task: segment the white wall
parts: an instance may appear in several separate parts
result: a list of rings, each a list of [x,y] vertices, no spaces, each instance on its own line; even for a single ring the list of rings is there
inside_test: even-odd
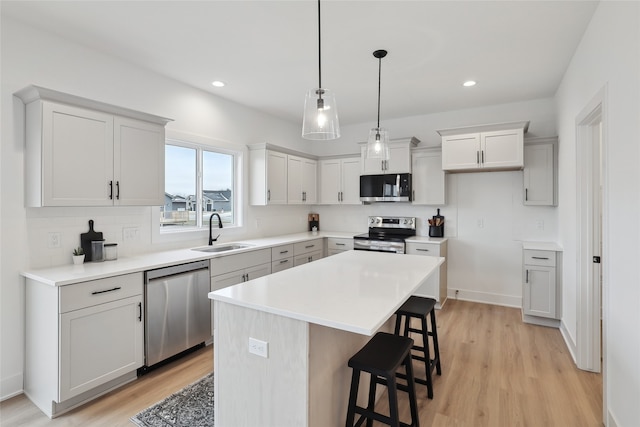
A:
[[[608,423],[620,427],[637,426],[640,418],[640,271],[637,266],[640,255],[640,175],[638,167],[640,156],[640,3],[606,1],[600,3],[564,77],[556,96],[558,108],[558,126],[560,142],[559,167],[561,172],[560,179],[559,235],[564,249],[564,285],[563,323],[575,339],[577,318],[576,311],[577,274],[576,266],[576,118],[598,92],[606,86],[604,152],[604,211],[603,215],[604,239],[603,267],[605,347],[606,351],[606,399],[608,403]]]
[[[271,142],[301,151],[308,151],[310,143],[301,139],[299,126],[285,122],[174,81],[159,75],[18,23],[3,17],[1,32],[1,78],[2,136],[0,172],[1,197],[0,284],[1,301],[0,336],[0,399],[22,391],[24,281],[19,274],[24,269],[70,263],[71,249],[79,244],[79,234],[88,230],[88,219],[95,219],[96,230],[104,232],[106,240],[118,243],[120,256],[167,249],[177,246],[187,247],[207,244],[204,234],[192,242],[152,243],[151,207],[75,208],[24,208],[23,127],[23,104],[13,93],[31,84],[174,119],[168,126],[168,130],[191,133],[228,142],[244,149],[247,144]],[[262,208],[246,206],[246,226],[241,233],[223,229],[223,239],[253,237],[302,231],[306,230],[308,207]],[[122,227],[139,227],[140,240],[123,242]],[[47,238],[50,231],[60,232],[62,237],[62,248],[47,248]]]

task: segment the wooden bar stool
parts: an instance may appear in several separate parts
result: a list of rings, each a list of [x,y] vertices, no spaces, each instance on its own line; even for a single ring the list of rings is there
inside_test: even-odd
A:
[[[393,427],[419,427],[415,389],[413,378],[411,352],[413,340],[409,338],[382,332],[378,332],[365,346],[348,361],[348,366],[353,369],[346,423],[347,427],[361,426],[366,419],[367,427],[371,427],[374,420],[381,422]],[[389,401],[389,417],[374,411],[376,390],[377,384],[382,384],[387,386]],[[368,406],[365,408],[357,406],[357,402],[360,374],[363,370],[371,375],[369,387]],[[411,424],[402,423],[399,419],[397,389],[408,392],[411,417]],[[405,368],[407,385],[398,384],[396,380],[396,372],[403,364]],[[354,424],[356,414],[360,415],[356,423]]]
[[[419,333],[422,337],[423,343],[422,347],[414,344],[412,350],[423,354],[419,355],[412,352],[412,358],[425,363],[426,379],[415,377],[415,382],[427,386],[428,398],[433,400],[433,385],[432,376],[434,367],[438,375],[441,375],[441,369],[435,311],[436,299],[415,296],[411,296],[396,312],[395,334],[406,337],[410,337],[410,333]],[[410,322],[412,318],[420,319],[421,325],[420,329],[411,327]],[[430,356],[429,341],[429,335],[432,338],[434,353],[433,357]],[[427,326],[427,316],[430,316],[431,330],[430,332]],[[401,335],[400,332],[403,320],[404,318],[404,327]],[[399,373],[398,376],[404,378],[403,374]]]

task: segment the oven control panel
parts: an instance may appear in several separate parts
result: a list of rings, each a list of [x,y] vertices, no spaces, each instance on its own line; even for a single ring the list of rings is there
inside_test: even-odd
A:
[[[368,224],[369,228],[384,228],[407,229],[411,229],[415,230],[416,226],[416,217],[390,217],[374,216],[370,216]]]

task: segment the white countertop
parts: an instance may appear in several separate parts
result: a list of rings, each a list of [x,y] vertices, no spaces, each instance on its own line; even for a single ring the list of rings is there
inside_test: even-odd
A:
[[[81,265],[66,265],[48,268],[28,270],[21,273],[24,277],[53,286],[62,286],[81,282],[137,272],[179,264],[231,255],[286,244],[319,238],[331,237],[340,238],[351,238],[358,233],[321,231],[316,234],[307,232],[278,236],[229,242],[221,242],[217,244],[223,246],[233,243],[244,243],[252,245],[251,247],[218,253],[212,253],[197,251],[190,248],[152,253],[130,257],[121,257],[114,261],[94,262],[88,262]]]
[[[523,241],[522,244],[524,250],[537,250],[554,251],[559,252],[563,249],[557,244],[553,242],[535,242]]]
[[[423,236],[413,236],[406,239],[405,240],[406,243],[430,243],[441,244],[447,241],[447,238],[443,237],[439,238],[435,237]]]
[[[445,259],[440,257],[428,257],[417,255],[402,255],[365,251],[347,251],[336,255],[209,293],[209,298],[220,301],[329,327],[371,336],[391,317],[404,301],[419,288]]]

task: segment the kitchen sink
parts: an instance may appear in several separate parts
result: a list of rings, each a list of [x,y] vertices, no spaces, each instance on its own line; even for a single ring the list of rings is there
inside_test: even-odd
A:
[[[238,243],[229,243],[231,244],[226,244],[218,246],[207,246],[195,248],[192,248],[192,250],[203,252],[210,252],[215,253],[224,252],[251,247],[254,246],[250,244]]]

